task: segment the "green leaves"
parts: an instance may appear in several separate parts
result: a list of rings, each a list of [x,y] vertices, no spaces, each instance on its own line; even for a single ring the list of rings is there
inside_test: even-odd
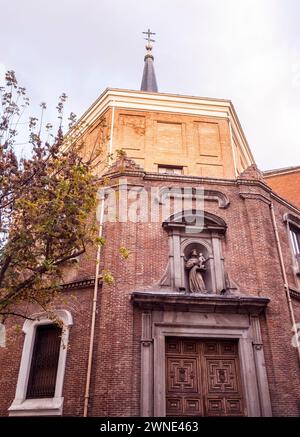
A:
[[[112,285],[115,281],[115,280],[113,276],[110,271],[106,270],[103,270],[102,272],[103,282],[107,284],[108,285]]]
[[[130,255],[130,251],[126,248],[122,246],[122,247],[119,248],[119,252],[121,255],[123,259],[128,259],[129,255]]]
[[[106,239],[103,237],[97,237],[95,240],[96,244],[101,245],[99,246],[104,246],[106,242]]]
[[[28,126],[30,140],[33,146],[31,157],[18,161],[13,149],[14,133],[10,127],[14,114],[20,114],[22,110],[20,104],[24,105],[25,98],[18,102],[18,97],[14,100],[13,90],[17,90],[17,95],[25,96],[25,89],[18,86],[14,72],[7,72],[7,88],[1,91],[3,112],[0,116],[0,314],[7,314],[14,305],[21,303],[39,303],[44,309],[48,306],[55,294],[61,278],[61,269],[70,261],[84,252],[87,245],[95,242],[95,224],[94,213],[98,183],[92,171],[92,163],[84,160],[76,143],[68,146],[67,150],[64,149],[64,139],[61,127],[51,144],[41,139],[41,122],[35,117],[30,117]],[[59,119],[63,116],[64,105],[67,96],[62,93],[57,107]],[[42,115],[47,104],[41,103]],[[70,121],[76,120],[75,114],[71,114]],[[104,244],[104,240],[100,239],[96,244]],[[52,125],[48,122],[46,128],[51,129]],[[113,279],[107,275],[108,281]]]

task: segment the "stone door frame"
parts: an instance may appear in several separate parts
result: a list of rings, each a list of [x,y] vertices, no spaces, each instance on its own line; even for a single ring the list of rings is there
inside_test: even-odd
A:
[[[225,339],[238,340],[238,346],[241,378],[246,416],[252,417],[272,416],[271,405],[263,349],[260,332],[259,317],[246,314],[217,314],[165,311],[147,311],[142,314],[141,386],[141,416],[145,417],[149,416],[162,417],[166,416],[165,345],[165,338],[169,336],[176,337],[185,337],[203,339],[215,338],[220,340]]]

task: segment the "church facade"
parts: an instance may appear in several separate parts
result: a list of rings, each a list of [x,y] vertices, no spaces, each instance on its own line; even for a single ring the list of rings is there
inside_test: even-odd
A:
[[[34,415],[97,416],[256,416],[300,416],[300,352],[297,325],[300,321],[300,206],[272,188],[257,167],[231,101],[157,93],[151,48],[148,44],[141,91],[107,89],[83,116],[87,150],[103,138],[103,155],[98,167],[99,175],[109,181],[99,195],[99,234],[106,241],[102,248],[90,248],[66,274],[61,292],[65,298],[57,303],[57,313],[66,326],[61,333],[44,314],[32,309],[32,320],[26,320],[15,341],[0,349],[1,370],[0,383],[0,414],[14,416]],[[114,280],[105,280],[108,271]]]

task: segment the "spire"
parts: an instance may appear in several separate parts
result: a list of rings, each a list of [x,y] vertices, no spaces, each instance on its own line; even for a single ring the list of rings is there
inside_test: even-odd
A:
[[[157,82],[156,79],[153,61],[154,59],[152,52],[153,47],[151,43],[156,41],[151,39],[151,35],[156,35],[148,29],[148,31],[142,33],[147,35],[147,38],[144,38],[147,40],[146,49],[146,54],[144,58],[144,68],[141,86],[142,91],[154,92],[158,92]]]

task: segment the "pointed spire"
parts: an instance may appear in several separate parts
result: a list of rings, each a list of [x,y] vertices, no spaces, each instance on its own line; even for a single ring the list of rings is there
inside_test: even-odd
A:
[[[153,61],[154,61],[154,57],[152,53],[152,49],[153,47],[151,43],[156,41],[151,39],[151,35],[156,35],[148,29],[148,31],[142,33],[147,35],[147,38],[144,38],[147,40],[146,49],[146,54],[144,58],[144,68],[141,86],[142,91],[154,92],[158,92],[157,82],[156,79]]]

